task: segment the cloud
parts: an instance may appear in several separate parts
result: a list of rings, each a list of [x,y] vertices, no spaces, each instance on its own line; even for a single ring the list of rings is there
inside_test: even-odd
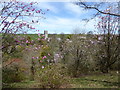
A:
[[[82,10],[84,9],[80,7],[81,6],[76,5],[73,3],[72,3],[68,2],[70,3],[65,3],[65,7],[68,11],[69,13],[78,15],[79,16],[84,14],[88,12],[86,10]]]
[[[49,4],[51,3],[45,2],[40,2],[42,3],[38,3],[37,7],[40,8],[44,9],[48,9],[52,12],[54,13],[58,13],[59,11],[60,10],[55,7],[55,6]]]
[[[76,27],[80,29],[79,31],[81,32],[85,31],[84,32],[92,31],[95,30],[94,23],[95,25],[97,21],[93,20],[92,20],[88,23],[86,25],[86,22],[78,19],[71,18],[67,18],[53,17],[55,18],[50,18],[45,21],[40,23],[40,25],[35,25],[39,28],[37,29],[40,29],[42,33],[44,30],[48,30],[49,33],[62,33],[60,32],[67,33],[72,33],[73,31]]]
[[[78,1],[80,0],[24,0],[24,2],[29,2],[27,1],[32,2],[69,2],[74,1]],[[82,0],[80,1],[86,2],[119,2],[119,0]],[[7,0],[8,1],[23,1],[21,0]],[[2,0],[2,1],[6,1],[6,0]]]
[[[48,16],[47,13],[45,17],[47,18],[46,20],[40,19],[41,22],[38,24],[33,24],[33,26],[37,29],[35,30],[40,30],[42,33],[44,30],[48,30],[49,33],[62,33],[60,32],[67,33],[72,33],[73,31],[76,27],[80,29],[80,33],[81,32],[85,31],[84,32],[92,31],[96,28],[94,28],[94,24],[98,23],[96,22],[98,21],[92,20],[88,23],[86,25],[86,22],[81,20],[82,17],[86,15],[83,15],[87,13],[87,11],[83,11],[81,7],[78,6],[73,4],[74,3],[67,2],[69,3],[63,3],[57,6],[57,4],[53,4],[52,2],[52,4],[48,2],[42,2],[40,3],[35,7],[39,9],[39,8],[42,9],[50,9],[50,11],[54,13],[51,13]],[[35,20],[39,19],[34,17],[29,17],[24,19],[27,21],[34,20]],[[29,31],[28,34],[29,32],[32,33],[38,33],[36,32]],[[60,9],[64,10],[61,13]],[[68,16],[69,17],[64,17],[64,16]],[[64,13],[64,11],[66,12],[68,13]],[[72,16],[69,14],[73,14]],[[62,5],[64,6],[61,6]],[[58,14],[55,14],[56,13]]]

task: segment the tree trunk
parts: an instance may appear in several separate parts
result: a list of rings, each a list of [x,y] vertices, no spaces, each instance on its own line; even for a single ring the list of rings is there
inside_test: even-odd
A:
[[[107,59],[109,58],[106,57],[104,58],[103,59],[100,64],[101,64],[100,67],[100,71],[103,73],[108,73],[109,69],[107,62],[108,60]]]
[[[101,71],[103,72],[101,73],[108,73],[109,72],[109,68],[106,66],[104,66]]]
[[[35,64],[33,60],[34,59],[32,59],[31,72],[31,80],[33,81],[34,80],[35,70]]]
[[[75,63],[76,67],[75,68],[75,72],[74,77],[77,77],[77,73],[78,71],[80,58],[79,57],[79,49],[77,49],[76,52],[76,58]]]

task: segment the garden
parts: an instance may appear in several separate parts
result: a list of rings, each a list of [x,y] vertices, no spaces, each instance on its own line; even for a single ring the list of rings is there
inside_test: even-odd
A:
[[[119,50],[120,52],[119,44],[120,40],[119,27],[118,22],[119,24],[119,14],[114,14],[110,11],[112,7],[108,7],[103,15],[98,15],[99,21],[95,26],[99,32],[98,34],[94,34],[94,32],[90,31],[86,33],[77,33],[78,29],[72,30],[75,32],[71,34],[63,34],[65,33],[57,34],[52,34],[40,33],[41,31],[35,28],[33,24],[41,22],[41,20],[46,19],[45,15],[51,11],[48,9],[45,10],[37,8],[33,5],[39,4],[35,2],[31,2],[29,3],[12,1],[10,2],[0,2],[1,7],[0,12],[0,34],[1,42],[0,49],[2,53],[1,57],[2,57],[1,63],[2,67],[2,89],[11,88],[53,88],[51,89],[60,88],[112,88],[116,89],[120,87],[119,77],[119,63],[120,57]],[[86,6],[86,8],[90,8],[84,3],[75,4],[80,5]],[[38,33],[32,34],[26,33],[30,31],[36,32]]]

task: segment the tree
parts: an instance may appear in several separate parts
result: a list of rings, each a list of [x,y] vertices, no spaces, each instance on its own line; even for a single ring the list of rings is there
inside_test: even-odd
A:
[[[87,73],[88,67],[89,69],[88,65],[89,67],[88,63],[90,63],[86,60],[90,60],[86,58],[89,58],[88,55],[89,54],[87,50],[88,49],[87,46],[88,48],[87,44],[88,45],[87,41],[83,38],[80,38],[83,36],[80,34],[74,34],[70,37],[72,38],[70,39],[65,40],[64,44],[63,44],[62,59],[64,61],[62,61],[64,64],[65,65],[68,67],[68,71],[72,76],[77,77],[79,74],[80,76],[81,71],[83,73]]]
[[[105,15],[107,16],[103,16],[102,15],[101,20],[98,24],[98,29],[101,33],[102,34],[98,37],[103,39],[100,40],[101,45],[100,43],[99,55],[98,55],[100,62],[99,60],[99,64],[101,68],[100,68],[103,73],[108,73],[109,70],[114,63],[118,60],[119,60],[119,56],[118,47],[119,47],[118,40],[118,33],[117,35],[118,30],[118,26],[117,24],[118,18],[116,18],[110,15]]]
[[[54,59],[54,56],[57,52],[58,54],[59,48],[59,43],[57,39],[57,34],[52,34],[49,42],[48,45],[50,48],[50,52],[52,53],[53,57],[51,58],[53,61],[54,62],[55,62]],[[51,62],[53,62],[51,61],[49,61]]]
[[[39,17],[41,16],[37,17],[38,15],[42,15],[46,14],[41,10],[43,9],[37,9],[34,7],[34,4],[38,4],[36,3],[31,2],[29,3],[19,2],[13,1],[11,2],[0,2],[1,4],[2,9],[0,11],[0,20],[1,18],[0,24],[1,28],[0,32],[2,35],[2,45],[3,43],[2,48],[3,52],[7,52],[8,47],[13,46],[14,46],[15,42],[14,41],[14,35],[19,33],[23,33],[23,34],[27,32],[27,30],[35,30],[35,27],[32,26],[32,24],[37,22],[38,24],[38,21],[33,20],[32,21],[33,17],[41,18]],[[9,38],[13,39],[10,41],[7,39]],[[29,21],[25,19],[28,18],[29,18]]]
[[[119,60],[120,56],[119,55],[119,46],[118,48],[119,42],[119,36],[117,35],[117,31],[118,33],[120,29],[119,24],[118,20],[119,21],[120,14],[119,12],[118,14],[120,6],[120,2],[114,3],[110,4],[112,3],[96,3],[98,2],[94,3],[81,2],[77,2],[76,5],[78,5],[83,8],[88,10],[89,9],[93,9],[97,11],[91,19],[92,19],[97,16],[100,16],[101,18],[101,20],[98,25],[99,31],[101,32],[101,36],[98,38],[103,38],[103,39],[99,41],[97,41],[101,43],[100,46],[99,52],[98,56],[100,61],[99,64],[100,66],[101,64],[101,71],[107,73],[112,65],[118,60]],[[102,8],[102,11],[101,9],[101,5],[105,5],[108,4],[106,8]],[[119,7],[114,7],[117,6]],[[101,22],[101,26],[100,24]]]
[[[93,31],[91,31],[87,32],[88,39],[90,37],[93,37]]]
[[[66,39],[64,33],[61,33],[60,36],[59,49],[61,53],[63,51],[63,47]]]
[[[34,68],[35,64],[32,58],[33,54],[35,54],[35,50],[36,51],[40,48],[38,48],[32,45],[32,41],[29,37],[27,38],[17,34],[26,34],[28,30],[32,30],[31,31],[36,29],[37,28],[33,27],[33,24],[38,23],[39,23],[40,19],[43,19],[45,14],[45,13],[42,9],[36,8],[35,4],[37,4],[36,2],[32,2],[28,3],[22,2],[10,1],[12,2],[0,2],[0,8],[1,6],[0,13],[0,33],[2,37],[2,57],[3,55],[2,61],[5,62],[12,58],[16,58],[13,56],[15,56],[20,53],[23,55],[21,57],[19,54],[17,58],[22,57],[22,59],[24,59],[23,53],[25,53],[22,51],[27,51],[27,54],[25,59],[26,60],[25,63],[28,60],[31,65],[31,67],[30,69],[33,76],[34,74]],[[4,69],[12,69],[8,67],[3,67],[2,69],[4,74],[5,73],[8,74],[8,72],[4,72]],[[17,47],[24,47],[24,50],[21,51],[17,50]],[[30,49],[33,51],[28,51],[26,50]],[[14,63],[18,63],[19,64],[18,62],[13,61]],[[28,64],[25,66],[29,66]],[[10,52],[7,51],[9,50]],[[35,47],[35,49],[33,48]],[[27,56],[28,54],[28,58]],[[8,56],[10,57],[7,57]],[[38,60],[38,57],[37,58]]]
[[[93,31],[90,31],[86,34],[91,35],[93,34]]]

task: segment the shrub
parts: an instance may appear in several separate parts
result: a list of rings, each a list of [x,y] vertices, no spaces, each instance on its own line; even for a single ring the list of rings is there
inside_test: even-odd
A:
[[[36,79],[39,83],[40,81],[40,87],[45,88],[59,88],[63,85],[68,83],[69,81],[68,77],[64,77],[66,76],[66,72],[62,70],[66,70],[64,69],[66,68],[60,65],[49,65],[39,71],[37,74]]]
[[[27,66],[23,60],[19,58],[12,58],[14,59],[10,59],[5,62],[3,62],[2,75],[3,73],[2,77],[3,75],[3,82],[6,83],[21,82],[21,81],[26,79],[28,76],[27,74],[26,76],[27,70],[28,72],[28,67]]]
[[[2,73],[3,79],[3,83],[7,83],[20,82],[25,79],[25,76],[21,70],[20,71],[18,67],[14,68],[16,67],[12,68],[4,68]]]

